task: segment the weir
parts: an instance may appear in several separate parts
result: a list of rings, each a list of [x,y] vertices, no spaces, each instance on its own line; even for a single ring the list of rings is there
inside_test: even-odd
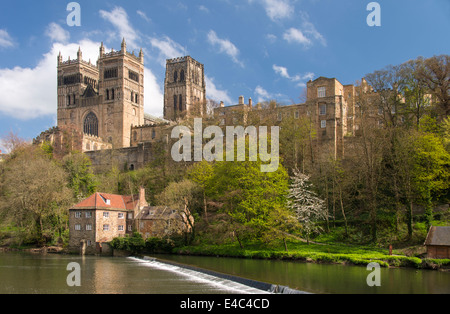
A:
[[[171,261],[163,260],[152,257],[145,256],[143,257],[128,257],[144,266],[151,267],[179,274],[186,277],[190,280],[205,283],[223,288],[232,292],[242,294],[310,294],[306,292],[293,289],[287,287],[244,278],[213,271],[193,266],[178,263]]]

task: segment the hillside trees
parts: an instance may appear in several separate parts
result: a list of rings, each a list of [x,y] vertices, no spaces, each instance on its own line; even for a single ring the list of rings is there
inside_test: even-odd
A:
[[[45,155],[39,147],[27,146],[15,151],[14,157],[7,161],[2,177],[1,192],[2,196],[1,213],[5,222],[19,230],[19,237],[18,242],[29,241],[44,244],[52,240],[55,236],[60,238],[66,227],[68,216],[68,207],[73,204],[73,193],[68,187],[68,177],[66,172],[59,166]]]

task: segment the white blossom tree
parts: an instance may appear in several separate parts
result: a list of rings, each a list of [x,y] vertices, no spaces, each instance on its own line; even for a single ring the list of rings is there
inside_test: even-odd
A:
[[[312,185],[309,181],[310,177],[296,170],[294,170],[294,175],[291,179],[293,181],[289,188],[288,203],[288,207],[293,210],[305,233],[307,238],[307,242],[309,245],[309,239],[311,234],[323,230],[317,224],[318,221],[327,219],[328,213],[324,201],[318,197],[316,193],[312,189]]]

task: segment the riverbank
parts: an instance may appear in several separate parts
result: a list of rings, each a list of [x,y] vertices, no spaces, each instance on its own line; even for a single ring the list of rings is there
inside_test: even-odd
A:
[[[418,269],[428,269],[446,271],[450,271],[450,260],[429,259],[402,255],[395,251],[393,255],[389,255],[389,250],[369,247],[332,244],[308,244],[301,242],[289,242],[287,252],[283,246],[267,248],[257,244],[252,244],[248,245],[243,249],[236,244],[216,245],[210,245],[206,244],[193,246],[187,246],[174,249],[172,253],[183,255],[210,256],[229,257],[259,259],[292,260],[313,263],[319,263],[342,264],[367,266],[370,263],[374,262],[379,264],[383,267],[406,267]]]

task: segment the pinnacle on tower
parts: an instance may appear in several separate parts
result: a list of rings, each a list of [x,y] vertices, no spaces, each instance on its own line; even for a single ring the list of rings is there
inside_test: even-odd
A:
[[[121,45],[121,52],[124,52],[122,53],[126,52],[126,42],[124,37]]]
[[[79,47],[79,49],[77,53],[77,58],[80,62],[82,59],[82,54],[81,47]]]
[[[100,49],[100,58],[104,56],[103,55],[105,54],[105,48],[103,44],[103,42],[101,42],[101,45],[99,51]]]
[[[57,56],[58,64],[62,63],[63,60],[62,55],[60,50],[58,57]]]

